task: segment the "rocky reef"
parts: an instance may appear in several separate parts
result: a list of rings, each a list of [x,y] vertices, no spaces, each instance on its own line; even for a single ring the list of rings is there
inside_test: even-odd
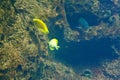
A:
[[[120,78],[120,21],[120,0],[110,0],[112,1],[104,0],[48,0],[4,0],[0,2],[0,80],[119,80]],[[48,35],[44,34],[34,27],[33,19],[38,18],[44,21],[47,25],[50,32]],[[48,47],[48,41],[55,37],[58,39],[60,44],[60,51],[50,51]],[[96,46],[99,52],[94,51]],[[85,29],[84,25],[90,26]],[[99,58],[98,63],[96,62],[96,58]],[[82,23],[78,21],[82,18]],[[84,52],[84,48],[89,52]],[[94,56],[94,60],[92,57],[88,57],[92,55]],[[86,59],[89,58],[91,62],[89,62]],[[95,64],[90,64],[90,63],[95,61]],[[83,52],[86,54],[82,54],[82,50]],[[98,55],[96,57],[93,55]],[[84,59],[79,59],[83,57]],[[80,52],[81,54],[76,53]],[[108,54],[103,54],[106,53]]]

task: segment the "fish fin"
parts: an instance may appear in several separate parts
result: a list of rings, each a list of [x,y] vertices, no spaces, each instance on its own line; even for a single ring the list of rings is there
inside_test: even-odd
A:
[[[59,46],[57,46],[56,49],[57,50],[61,47]]]
[[[52,51],[56,49],[52,47],[48,48]]]

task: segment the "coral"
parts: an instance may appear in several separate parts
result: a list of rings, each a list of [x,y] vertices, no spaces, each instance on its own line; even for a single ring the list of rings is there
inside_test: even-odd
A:
[[[20,1],[16,1],[14,4],[14,5],[17,10],[17,12],[23,13],[27,15],[29,12],[29,16],[32,18],[35,18],[33,17],[38,18],[39,18],[43,20],[49,20],[46,18],[50,17],[54,17],[58,15],[57,14],[55,10],[55,7],[57,7],[52,5],[56,4],[49,0],[40,1],[40,0],[29,1],[25,1],[19,0]]]
[[[59,37],[61,44],[65,44],[65,48],[67,44],[66,42],[71,42],[73,41],[78,42],[86,40],[90,40],[94,38],[99,39],[103,37],[108,37],[114,39],[120,38],[120,29],[119,25],[120,25],[119,15],[118,13],[120,9],[119,8],[119,1],[115,0],[112,0],[113,3],[107,4],[102,0],[79,0],[81,1],[74,0],[68,1],[70,0],[43,0],[45,1],[39,0],[3,0],[5,1],[0,1],[0,22],[1,20],[0,27],[0,80],[5,80],[3,79],[10,80],[57,80],[55,79],[64,80],[86,80],[90,79],[86,77],[76,73],[69,65],[64,65],[61,60],[61,62],[57,61],[52,57],[56,56],[53,54],[49,54],[48,45],[49,38],[54,35]],[[120,76],[119,73],[119,59],[117,59],[111,63],[106,63],[104,66],[104,70],[103,68],[98,72],[93,70],[92,69],[93,73],[94,80],[100,79],[107,80],[114,79],[110,77],[113,76],[116,80]],[[84,28],[74,30],[72,29],[67,17],[77,13],[78,14],[86,14],[82,16],[88,23],[89,25],[89,20],[85,17],[84,16],[88,15],[89,12],[91,14],[87,17],[91,16],[96,18],[98,24],[90,24],[88,29],[82,29]],[[40,21],[40,25],[43,25],[40,27],[43,27],[46,33],[51,32],[51,34],[47,35],[42,34],[41,32],[37,30],[33,27],[34,25],[32,19],[35,18],[39,18],[44,21],[46,21],[47,26],[48,24],[49,32],[45,26],[46,26],[44,22]],[[118,47],[117,49],[118,44],[115,44],[111,47],[118,53],[116,54],[120,54],[120,51]],[[108,22],[104,22],[106,18]],[[59,34],[54,33],[54,32],[58,32]],[[78,71],[81,73],[80,68]],[[56,30],[56,27],[60,27],[58,28]],[[41,28],[40,29],[42,32]],[[61,30],[60,32],[58,31]]]
[[[71,79],[75,79],[74,75],[75,75],[74,71],[70,68],[68,68],[64,65],[60,63],[56,62],[53,62],[48,60],[44,60],[44,66],[45,64],[44,69],[43,71],[45,75],[43,78],[43,80],[49,79],[52,80],[56,80],[56,79],[60,80],[67,79],[67,80]]]
[[[80,37],[81,34],[77,31],[75,31],[69,28],[65,28],[64,31],[64,39],[68,42],[72,41],[79,42],[81,40]]]
[[[102,66],[104,66],[104,75],[105,75],[113,79],[114,79],[118,80],[120,76],[120,63],[119,59],[117,60],[113,60],[113,61],[108,63],[108,62]]]
[[[2,17],[4,14],[5,13],[3,9],[1,7],[0,10],[0,14],[1,12],[0,17],[0,21],[2,18]]]
[[[0,16],[1,23],[0,26],[0,75],[0,79],[6,78],[11,80],[12,79],[23,79],[27,80],[36,75],[38,74],[34,74],[37,70],[38,68],[42,68],[42,61],[40,61],[38,60],[38,56],[39,57],[45,56],[48,52],[47,48],[47,44],[46,40],[45,40],[47,36],[45,36],[40,33],[39,32],[35,34],[35,32],[31,26],[33,26],[33,24],[30,24],[30,20],[33,18],[30,18],[31,14],[30,15],[26,14],[23,11],[24,15],[21,13],[20,13],[18,8],[15,3],[17,3],[17,1],[13,2],[9,1],[2,1],[0,4],[1,13],[7,13],[5,14],[0,14],[3,16]],[[42,75],[42,71],[41,71],[38,73]],[[37,77],[40,79],[41,77],[42,76]],[[30,26],[29,28],[28,30],[28,26]],[[40,64],[41,66],[37,65]],[[40,62],[38,63],[37,63],[38,61]],[[26,6],[27,8],[27,5]],[[31,34],[32,33],[34,34]]]
[[[23,64],[23,60],[24,60],[21,56],[19,51],[16,49],[14,47],[11,43],[7,44],[9,43],[4,43],[4,46],[0,53],[2,54],[0,54],[1,56],[0,55],[1,59],[0,66],[1,64],[0,69],[3,70],[10,68],[16,68],[20,63],[22,65]]]
[[[120,4],[119,6],[120,2],[119,0],[111,0],[113,3],[119,7],[120,7]]]

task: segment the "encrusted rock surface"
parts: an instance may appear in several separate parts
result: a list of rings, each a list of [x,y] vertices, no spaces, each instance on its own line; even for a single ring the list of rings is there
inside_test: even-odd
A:
[[[113,40],[120,38],[120,13],[119,15],[120,9],[120,4],[119,0],[111,0],[110,3],[112,4],[107,4],[102,0],[81,0],[77,2],[76,0],[70,0],[72,1],[66,0],[5,0],[1,0],[0,3],[0,80],[113,80],[117,79],[116,80],[120,79],[120,58],[116,59],[111,62],[107,61],[101,65],[103,67],[95,68],[94,67],[90,70],[93,72],[93,77],[91,78],[85,76],[81,76],[82,72],[81,73],[81,69],[78,69],[78,73],[72,68],[68,65],[64,65],[63,63],[58,61],[58,62],[53,59],[50,58],[54,56],[55,55],[50,52],[48,48],[48,44],[49,38],[54,35],[58,36],[60,34],[64,35],[63,36],[61,40],[65,40],[65,43],[73,41],[74,42],[78,42],[86,40],[90,40],[94,38],[99,39],[105,37],[111,38]],[[88,29],[79,28],[74,30],[75,29],[72,29],[70,24],[67,20],[67,15],[71,16],[76,13],[81,13],[79,14],[86,12],[86,11],[91,13],[98,17],[98,20],[102,21],[97,25],[93,25]],[[49,31],[50,29],[50,33],[49,35],[45,35],[39,31],[34,26],[33,20],[34,18],[38,18],[42,19],[48,26]],[[116,54],[120,55],[120,49],[117,47],[120,47],[120,44],[115,44],[111,47],[114,49],[115,54]],[[54,31],[56,27],[62,31],[58,34],[58,31]],[[103,21],[105,20],[106,18],[108,22]],[[118,42],[120,42],[119,39]]]

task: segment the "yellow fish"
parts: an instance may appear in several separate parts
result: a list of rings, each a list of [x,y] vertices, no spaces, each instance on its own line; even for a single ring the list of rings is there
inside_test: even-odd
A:
[[[56,49],[57,50],[61,47],[59,46],[58,45],[58,40],[55,38],[51,39],[48,43],[49,43],[49,47],[51,51],[55,50]]]
[[[47,26],[42,20],[38,19],[33,19],[33,22],[35,22],[35,26],[37,26],[39,31],[40,31],[45,34],[49,34],[49,31]]]

